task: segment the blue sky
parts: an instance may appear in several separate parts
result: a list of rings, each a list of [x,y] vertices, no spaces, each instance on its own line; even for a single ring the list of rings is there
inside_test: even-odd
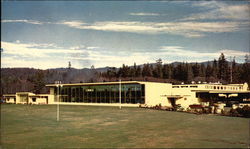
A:
[[[89,68],[92,64],[96,67],[114,66],[119,67],[123,64],[131,65],[135,62],[139,64],[155,62],[158,58],[162,59],[164,63],[168,63],[176,61],[193,62],[199,62],[217,59],[222,51],[227,58],[235,56],[237,62],[244,62],[244,55],[249,54],[250,42],[250,3],[246,1],[153,1],[58,1],[4,1],[2,4],[2,36],[1,46],[4,50],[2,53],[2,67],[30,67],[43,69],[61,67],[67,67],[69,60],[74,68]]]

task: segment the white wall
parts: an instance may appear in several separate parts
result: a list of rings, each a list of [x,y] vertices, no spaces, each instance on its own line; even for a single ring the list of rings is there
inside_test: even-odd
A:
[[[173,88],[172,90],[172,94],[175,95],[179,95],[184,97],[181,98],[176,100],[176,104],[179,104],[185,109],[189,107],[189,105],[195,104],[199,104],[199,100],[200,99],[196,98],[196,93],[191,91],[191,89],[189,88]]]
[[[167,95],[171,94],[172,85],[168,83],[158,83],[147,82],[143,83],[145,84],[145,104],[147,104],[149,106],[153,106],[161,104],[163,106],[171,106],[171,104],[165,95]]]

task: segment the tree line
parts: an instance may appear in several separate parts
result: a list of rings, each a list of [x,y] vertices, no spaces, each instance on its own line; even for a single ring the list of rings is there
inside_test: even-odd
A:
[[[132,81],[134,77],[135,78],[143,78],[145,81],[148,78],[157,78],[166,82],[177,83],[183,82],[186,83],[192,83],[193,81],[198,82],[210,82],[233,83],[240,83],[249,82],[250,78],[250,70],[249,55],[245,55],[245,62],[242,64],[236,63],[235,58],[230,61],[229,62],[222,52],[218,59],[215,59],[206,63],[189,63],[185,62],[179,63],[163,64],[162,60],[158,59],[153,65],[148,63],[138,66],[134,62],[134,66],[130,66],[123,64],[118,70],[114,67],[109,69],[105,72],[100,75],[109,80],[113,78],[131,78]]]
[[[163,64],[162,60],[158,59],[156,63],[150,64],[148,63],[138,66],[135,64],[132,66],[128,66],[124,64],[119,68],[111,67],[99,68],[95,68],[92,65],[91,68],[77,69],[71,68],[71,64],[66,68],[50,69],[44,70],[29,68],[1,68],[1,86],[0,95],[26,91],[30,92],[39,93],[47,93],[48,91],[44,84],[49,84],[59,80],[63,83],[73,83],[94,82],[117,81],[121,78],[123,81],[128,80],[145,81],[164,82],[169,83],[178,84],[182,82],[187,83],[191,83],[192,81],[199,82],[216,82],[220,81],[222,83],[242,83],[247,82],[250,84],[250,59],[249,55],[246,55],[245,62],[240,64],[235,62],[235,58],[231,61],[227,60],[223,53],[217,59],[204,63],[189,63],[185,62],[179,63]]]

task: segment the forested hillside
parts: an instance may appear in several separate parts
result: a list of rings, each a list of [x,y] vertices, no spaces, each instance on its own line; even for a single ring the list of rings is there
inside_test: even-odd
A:
[[[19,92],[22,91],[28,91],[36,93],[44,93],[48,92],[44,86],[46,84],[53,83],[59,80],[63,83],[95,82],[116,81],[120,78],[123,80],[152,81],[159,82],[167,82],[176,84],[182,82],[187,83],[191,83],[192,81],[199,82],[211,82],[232,83],[241,83],[248,82],[250,85],[250,69],[249,56],[247,55],[244,63],[236,63],[234,59],[230,62],[225,58],[223,52],[217,60],[200,63],[195,63],[177,62],[169,64],[164,64],[160,58],[155,62],[157,63],[140,65],[128,66],[124,64],[119,68],[112,67],[100,68],[95,69],[93,66],[91,69],[84,68],[86,69],[63,68],[42,70],[30,68],[1,68],[1,90],[2,94]]]
[[[92,82],[96,81],[100,81],[101,77],[98,76],[98,72],[102,70],[94,69],[82,69],[66,68],[50,69],[44,70],[29,68],[2,68],[1,71],[1,83],[2,93],[4,94],[9,93],[13,93],[21,91],[28,91],[38,93],[46,93],[47,91],[45,87],[44,88],[45,84],[54,83],[54,82],[59,80],[63,83]]]
[[[158,59],[155,64],[145,64],[142,66],[136,66],[136,64],[131,67],[124,65],[118,70],[114,68],[107,69],[107,72],[101,74],[103,77],[112,79],[113,78],[142,78],[145,80],[153,80],[155,81],[177,83],[183,82],[186,83],[191,83],[192,81],[199,82],[211,82],[232,83],[242,83],[246,82],[250,83],[250,69],[249,56],[247,55],[243,64],[236,63],[234,58],[230,63],[226,58],[222,52],[218,60],[215,59],[211,61],[200,63],[193,63],[177,62],[169,64],[163,64],[162,60]]]

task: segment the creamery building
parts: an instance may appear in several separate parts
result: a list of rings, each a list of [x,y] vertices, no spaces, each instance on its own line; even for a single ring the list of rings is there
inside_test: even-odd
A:
[[[3,97],[4,98],[6,103],[24,104],[52,104],[50,103],[49,102],[49,97],[52,95],[46,94],[36,94],[29,92],[18,92],[15,94],[4,94]]]
[[[188,84],[176,85],[172,85],[172,90],[171,95],[165,95],[172,101],[172,105],[180,105],[184,108],[188,108],[190,104],[203,104],[207,103],[211,104],[218,102],[231,102],[229,101],[245,102],[242,100],[249,99],[250,99],[250,92],[248,88],[248,84],[247,83],[241,84],[230,84],[224,85],[220,83],[214,83],[206,84],[208,83],[204,84]]]
[[[55,102],[56,104],[59,99],[61,104],[67,104],[90,105],[100,105],[113,106],[122,104],[122,106],[133,106],[138,107],[140,104],[153,105],[161,104],[166,106],[170,104],[163,95],[166,94],[170,94],[172,89],[172,84],[166,83],[147,82],[133,81],[123,81],[121,82],[111,82],[89,83],[65,84],[59,84],[61,85],[53,84],[45,85],[50,88],[50,95],[53,95],[53,99],[50,100]]]
[[[50,92],[49,94],[36,94],[25,92],[21,92],[14,94],[4,95],[7,103],[21,103],[44,104],[56,104],[60,101],[60,104],[71,105],[89,105],[112,106],[125,106],[138,107],[139,105],[154,106],[161,104],[163,106],[173,107],[177,105],[182,107],[186,110],[190,105],[197,104],[205,104],[203,103],[211,104],[215,103],[219,101],[222,102],[235,101],[242,102],[250,100],[250,92],[247,83],[241,84],[229,84],[225,85],[217,83],[218,84],[191,84],[173,85],[169,83],[146,82],[140,81],[122,81],[120,82],[108,82],[86,83],[64,84],[49,84],[45,86],[49,88]]]

